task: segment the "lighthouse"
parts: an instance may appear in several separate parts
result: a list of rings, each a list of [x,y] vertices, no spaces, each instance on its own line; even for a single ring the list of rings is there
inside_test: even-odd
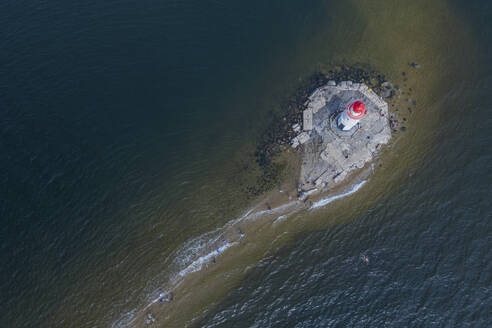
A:
[[[356,101],[349,104],[345,110],[340,113],[336,119],[336,126],[343,131],[348,131],[352,129],[359,121],[363,117],[367,114],[367,110],[363,101]]]

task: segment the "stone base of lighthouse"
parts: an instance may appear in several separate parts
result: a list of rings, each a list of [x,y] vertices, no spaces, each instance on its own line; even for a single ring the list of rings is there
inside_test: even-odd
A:
[[[303,131],[292,140],[292,146],[297,148],[299,145],[303,149],[301,170],[298,181],[301,194],[307,194],[332,188],[344,180],[349,173],[363,167],[372,160],[379,150],[381,145],[388,143],[391,137],[391,131],[388,120],[388,104],[365,85],[345,81],[338,84],[331,80],[327,85],[317,89],[309,98],[309,103],[303,113]],[[343,131],[337,125],[336,118],[340,111],[346,109],[347,105],[357,100],[364,101],[368,112],[360,121],[360,130],[357,125],[348,131]]]

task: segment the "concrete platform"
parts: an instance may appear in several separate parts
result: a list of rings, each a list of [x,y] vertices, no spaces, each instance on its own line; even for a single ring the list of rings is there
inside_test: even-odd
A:
[[[346,81],[341,82],[337,85],[334,81],[330,81],[327,85],[317,89],[309,98],[309,102],[303,114],[303,132],[293,139],[291,143],[294,148],[303,143],[303,160],[299,180],[299,189],[303,193],[330,189],[343,181],[349,172],[361,168],[373,159],[381,145],[388,143],[391,137],[391,131],[388,119],[388,104],[365,85]],[[361,129],[356,129],[347,133],[339,130],[331,123],[339,111],[345,109],[348,104],[360,99],[364,102],[368,111],[367,115],[360,120]]]

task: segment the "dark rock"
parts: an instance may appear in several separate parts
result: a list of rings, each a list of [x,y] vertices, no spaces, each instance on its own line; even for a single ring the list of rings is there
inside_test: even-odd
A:
[[[394,87],[390,82],[386,81],[385,76],[365,65],[350,66],[342,65],[337,65],[327,72],[319,72],[302,81],[300,86],[296,92],[282,103],[280,111],[271,111],[270,122],[265,130],[264,134],[259,138],[254,155],[256,162],[261,170],[255,185],[244,188],[248,194],[256,196],[272,188],[279,183],[282,173],[283,165],[277,164],[274,160],[285,148],[290,141],[296,134],[292,129],[293,124],[302,124],[302,112],[306,107],[308,103],[308,97],[312,94],[315,89],[328,83],[331,79],[337,83],[349,80],[355,83],[364,83],[378,94],[383,95],[387,98],[391,98],[395,95],[395,91],[400,89],[396,86]],[[391,104],[393,108],[395,104]]]
[[[391,82],[387,81],[383,83],[382,82],[381,86],[387,89],[391,89],[393,88],[393,84]]]
[[[394,94],[392,90],[385,90],[383,96],[385,98],[392,98]]]

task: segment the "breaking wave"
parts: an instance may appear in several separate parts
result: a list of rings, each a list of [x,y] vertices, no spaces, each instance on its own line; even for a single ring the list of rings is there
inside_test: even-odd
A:
[[[364,181],[354,185],[351,189],[345,192],[338,194],[325,198],[322,199],[313,203],[310,209],[314,209],[325,206],[330,203],[336,200],[350,195],[358,191],[367,181],[368,180],[364,180]]]
[[[162,286],[147,295],[148,303],[142,310],[145,311],[162,298],[169,294],[172,290],[177,288],[188,274],[200,271],[205,266],[212,262],[216,256],[219,256],[228,249],[239,244],[239,240],[233,241],[227,241],[223,236],[239,223],[245,221],[254,220],[265,215],[274,215],[273,224],[286,219],[295,213],[305,208],[302,201],[296,200],[268,210],[255,211],[260,205],[255,206],[247,211],[242,215],[228,222],[223,226],[186,241],[175,253],[173,262],[174,274],[171,275],[166,287]],[[316,209],[327,205],[336,200],[350,195],[358,191],[368,180],[366,180],[354,185],[347,191],[313,202],[308,210]],[[131,326],[136,316],[136,311],[134,310],[123,315],[118,321],[113,324],[113,327],[126,327]]]

